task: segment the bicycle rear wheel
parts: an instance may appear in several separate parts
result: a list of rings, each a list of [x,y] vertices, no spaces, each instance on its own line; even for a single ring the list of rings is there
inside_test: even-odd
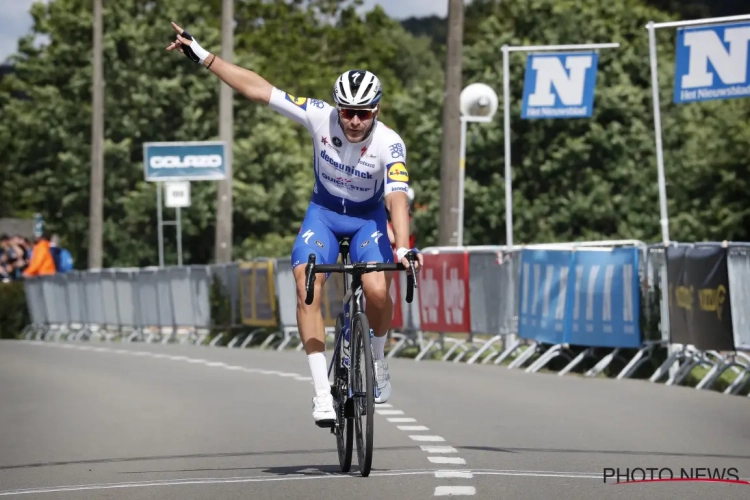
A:
[[[352,326],[352,379],[354,396],[354,420],[356,436],[358,459],[361,474],[364,478],[370,475],[373,454],[374,416],[374,364],[372,354],[369,323],[364,313],[359,313],[353,317]]]
[[[341,368],[341,357],[343,339],[341,330],[344,324],[344,316],[341,312],[337,317],[335,328],[335,338],[337,343],[334,347],[333,374],[333,381],[334,407],[336,414],[336,425],[333,431],[336,437],[338,455],[341,471],[346,473],[350,471],[353,451],[353,423],[352,419],[345,416],[345,409],[348,398],[348,379],[346,371]]]

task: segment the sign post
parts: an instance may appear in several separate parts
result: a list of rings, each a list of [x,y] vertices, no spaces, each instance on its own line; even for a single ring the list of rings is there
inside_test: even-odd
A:
[[[540,54],[531,54],[527,59],[522,110],[522,119],[565,118],[587,118],[592,116],[598,59],[598,54],[593,50],[619,47],[620,43],[531,46],[503,46],[504,115],[505,165],[506,239],[506,244],[509,248],[513,246],[512,190],[511,171],[510,82],[509,52],[536,52]]]
[[[159,267],[164,267],[164,248],[163,225],[175,225],[177,234],[177,253],[178,265],[182,267],[182,247],[181,208],[190,207],[190,181],[212,180],[214,181],[226,179],[225,143],[220,141],[211,141],[207,142],[158,142],[144,143],[144,165],[145,181],[156,183],[159,257]],[[165,189],[165,205],[170,208],[175,208],[175,221],[164,221],[162,213],[162,189]]]
[[[750,39],[750,14],[726,17],[659,23],[649,22],[646,28],[649,34],[651,75],[652,87],[656,153],[660,202],[660,221],[664,245],[670,242],[664,167],[657,63],[656,28],[679,27],[676,48],[676,61],[673,102],[677,104],[699,101],[745,97],[750,96],[750,56],[748,46]]]

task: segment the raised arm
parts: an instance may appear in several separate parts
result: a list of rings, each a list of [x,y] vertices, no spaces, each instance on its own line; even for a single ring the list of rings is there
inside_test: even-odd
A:
[[[201,64],[232,88],[252,101],[269,104],[272,94],[273,86],[261,76],[254,72],[228,62],[202,48],[192,36],[172,21],[172,26],[177,33],[176,40],[167,47],[167,51],[178,50],[184,54],[193,61]]]

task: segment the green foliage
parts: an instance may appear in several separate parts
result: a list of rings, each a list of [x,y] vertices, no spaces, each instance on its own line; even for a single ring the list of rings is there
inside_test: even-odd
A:
[[[105,266],[151,266],[157,261],[156,186],[143,180],[142,148],[147,141],[210,140],[218,137],[218,81],[214,76],[177,54],[164,51],[173,38],[172,19],[191,31],[208,50],[220,51],[220,2],[124,0],[104,3],[105,108]],[[62,234],[76,261],[86,261],[89,193],[91,93],[91,4],[82,0],[61,0],[33,6],[34,33],[23,40],[15,61],[15,73],[3,80],[0,103],[3,119],[0,123],[0,176],[3,180],[0,196],[14,202],[0,206],[4,213],[42,212],[50,230]],[[319,0],[308,2],[246,0],[235,3],[236,36],[235,62],[258,72],[273,84],[296,95],[329,99],[335,77],[350,67],[365,67],[378,73],[389,96],[382,115],[388,117],[395,97],[413,82],[441,72],[427,40],[416,40],[378,7],[361,17],[354,13],[361,1]],[[250,258],[257,255],[288,255],[305,213],[312,188],[313,173],[310,164],[310,141],[304,129],[236,94],[234,132],[234,258]],[[186,264],[212,261],[215,226],[216,184],[209,182],[192,182],[192,206],[182,211],[184,260]],[[165,227],[165,260],[168,265],[176,261],[173,229]],[[38,51],[31,43],[34,34],[47,34],[52,43]],[[9,99],[10,91],[24,91],[28,100]],[[173,211],[165,208],[164,219],[174,219]]]
[[[511,103],[514,233],[516,243],[604,238],[660,239],[659,214],[646,22],[666,20],[668,16],[638,0],[611,2],[560,0],[475,0],[467,7],[464,47],[464,86],[477,80],[491,85],[502,98],[501,45],[603,42],[620,41],[620,49],[601,50],[594,115],[590,120],[520,120],[520,109],[525,58],[515,53],[511,60]],[[329,99],[335,76],[352,67],[365,67],[379,74],[386,88],[381,119],[405,138],[418,209],[414,215],[421,248],[437,242],[443,79],[442,44],[434,42],[445,36],[445,23],[408,24],[418,35],[411,35],[379,7],[358,16],[359,0],[244,0],[235,2],[235,62],[259,73],[273,84],[296,95]],[[191,31],[206,49],[220,51],[220,2],[122,0],[104,3],[105,97],[105,266],[152,266],[157,260],[154,185],[143,181],[142,148],[146,141],[210,140],[218,137],[218,81],[205,70],[164,49],[174,36],[168,21],[174,20]],[[90,158],[91,4],[83,0],[60,0],[33,5],[34,32],[21,41],[14,72],[0,83],[0,215],[42,212],[50,230],[62,234],[76,261],[86,261]],[[750,214],[747,151],[750,144],[750,101],[741,99],[676,106],[671,101],[674,60],[674,31],[662,30],[658,38],[664,148],[672,239],[681,240],[750,239]],[[309,136],[302,127],[236,94],[234,110],[234,259],[288,255],[305,213],[312,186]],[[503,101],[491,124],[470,124],[467,136],[465,234],[467,244],[496,244],[505,242]],[[196,182],[192,186],[192,206],[182,212],[185,264],[211,262],[215,229],[216,184]],[[165,234],[167,265],[175,262],[174,233],[167,226]],[[46,48],[34,49],[32,37],[44,33],[52,40]]]
[[[21,331],[30,323],[30,321],[23,284],[22,282],[12,282],[10,283],[0,283],[0,316],[0,339],[5,339],[16,338]]]

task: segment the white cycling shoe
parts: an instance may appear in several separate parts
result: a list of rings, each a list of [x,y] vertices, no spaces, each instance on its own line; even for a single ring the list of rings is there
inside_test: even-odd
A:
[[[376,404],[386,403],[391,395],[392,389],[390,381],[390,376],[388,372],[388,366],[384,360],[377,360],[374,362],[375,374],[375,379],[378,390],[377,395],[374,400]]]
[[[320,427],[332,427],[335,423],[336,416],[333,404],[333,398],[330,393],[313,397],[313,410],[312,414],[316,424]]]

